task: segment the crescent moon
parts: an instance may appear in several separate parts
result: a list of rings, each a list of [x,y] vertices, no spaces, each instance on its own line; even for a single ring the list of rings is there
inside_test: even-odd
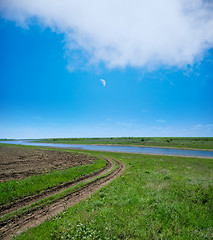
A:
[[[102,83],[105,88],[106,82],[104,79],[100,79],[100,80]]]

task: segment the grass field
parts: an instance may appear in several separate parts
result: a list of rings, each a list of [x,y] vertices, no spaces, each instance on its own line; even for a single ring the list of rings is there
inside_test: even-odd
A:
[[[126,166],[125,172],[117,179],[84,201],[65,211],[48,221],[35,228],[30,229],[25,233],[15,238],[18,239],[124,239],[208,239],[212,239],[213,235],[213,211],[212,207],[213,197],[213,176],[212,172],[213,168],[212,159],[205,159],[182,157],[156,156],[122,153],[108,153],[104,152],[103,155],[121,160]],[[101,154],[93,152],[94,155]]]
[[[63,138],[43,139],[37,140],[37,142],[54,143],[80,144],[106,144],[127,145],[153,146],[168,147],[183,148],[204,149],[213,150],[213,137],[187,137],[189,138],[183,137],[125,137],[121,138]]]
[[[15,200],[38,193],[44,192],[46,189],[68,182],[70,182],[83,176],[99,170],[106,165],[106,161],[102,158],[98,158],[93,164],[89,164],[81,166],[70,168],[61,171],[57,170],[45,174],[35,175],[25,178],[22,180],[15,180],[3,182],[0,182],[0,206],[6,204],[13,202]]]

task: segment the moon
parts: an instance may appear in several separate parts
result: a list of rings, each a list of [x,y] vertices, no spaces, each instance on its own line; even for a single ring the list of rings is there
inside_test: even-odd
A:
[[[105,88],[106,82],[104,79],[100,79],[100,80],[102,83]]]

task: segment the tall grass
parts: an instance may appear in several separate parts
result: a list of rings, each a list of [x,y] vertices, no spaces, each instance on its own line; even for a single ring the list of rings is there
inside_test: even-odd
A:
[[[35,228],[29,230],[25,233],[17,237],[17,239],[185,239],[212,239],[213,213],[212,207],[213,197],[212,176],[213,165],[211,159],[205,159],[163,156],[153,156],[136,154],[118,153],[104,153],[105,156],[116,158],[124,162],[126,167],[125,171],[122,176],[87,199],[55,217],[55,218]]]

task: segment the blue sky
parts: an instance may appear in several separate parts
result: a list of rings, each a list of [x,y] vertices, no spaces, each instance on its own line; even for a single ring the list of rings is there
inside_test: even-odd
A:
[[[81,17],[81,9],[84,13],[85,21],[78,18],[64,17],[65,8],[59,9],[60,17],[55,11],[51,12],[40,11],[44,6],[40,2],[27,5],[24,0],[19,0],[19,6],[15,1],[11,1],[9,6],[5,0],[0,7],[0,133],[0,138],[34,138],[67,137],[156,136],[213,136],[213,43],[212,4],[194,6],[197,13],[201,10],[206,14],[202,24],[183,29],[182,20],[187,21],[186,16],[176,12],[177,6],[171,6],[167,0],[169,15],[157,25],[157,29],[164,27],[167,19],[171,17],[171,26],[166,26],[168,36],[161,32],[158,38],[152,30],[157,24],[149,19],[149,23],[144,25],[142,20],[134,23],[134,12],[130,22],[124,22],[124,26],[120,23],[118,33],[116,28],[112,31],[114,25],[112,12],[108,12],[106,19],[109,15],[112,22],[92,21],[88,23],[86,13],[82,6],[74,5]],[[99,7],[96,1],[91,1],[91,10],[96,12]],[[116,19],[124,19],[126,8],[124,13],[116,12]],[[198,20],[198,16],[192,11],[191,19]],[[171,39],[174,27],[177,41]],[[173,20],[170,11],[174,11],[177,16]],[[133,1],[136,10],[140,1]],[[106,80],[106,87],[101,83],[100,79]],[[152,6],[146,6],[151,12]],[[132,31],[127,31],[129,24]],[[110,6],[111,2],[103,1]],[[195,40],[193,36],[201,36]],[[61,1],[60,7],[65,2]],[[156,15],[153,9],[152,15]],[[106,28],[102,29],[107,24]]]

